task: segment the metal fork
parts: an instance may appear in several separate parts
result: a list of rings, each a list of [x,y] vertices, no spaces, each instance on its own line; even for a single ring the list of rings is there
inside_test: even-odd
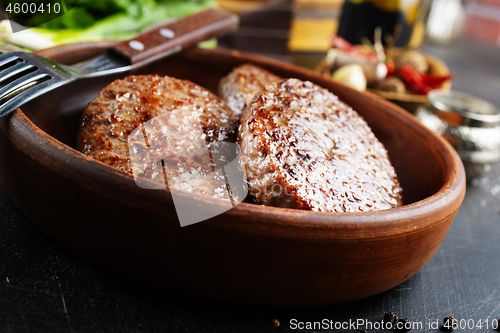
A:
[[[100,76],[124,72],[142,67],[204,40],[224,34],[238,27],[238,20],[237,16],[226,13],[218,9],[211,8],[157,28],[140,35],[132,40],[122,42],[109,49],[107,53],[87,62],[74,66],[62,65],[35,54],[24,52],[11,52],[0,55],[0,118],[12,112],[25,103],[47,92],[77,79]]]

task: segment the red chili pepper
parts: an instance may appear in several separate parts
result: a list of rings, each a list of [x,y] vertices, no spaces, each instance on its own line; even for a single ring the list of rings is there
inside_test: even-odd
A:
[[[332,36],[332,46],[336,48],[340,49],[347,52],[351,52],[351,51],[355,50],[355,47],[347,41],[341,37],[337,35],[333,35],[335,36]]]
[[[390,60],[389,60],[384,64],[386,64],[387,70],[387,77],[391,76],[395,74],[396,69],[394,61]]]
[[[439,87],[446,81],[452,79],[452,73],[445,75],[433,75],[421,74],[423,80],[429,85],[434,88],[438,88]]]
[[[352,55],[355,55],[364,57],[368,59],[377,60],[378,60],[378,56],[376,54],[372,53],[367,53],[354,46],[340,36],[335,35],[331,37],[331,40],[332,46]]]
[[[418,93],[427,95],[433,88],[425,82],[420,73],[419,73],[409,65],[405,64],[400,68],[399,75],[404,82],[414,91]]]

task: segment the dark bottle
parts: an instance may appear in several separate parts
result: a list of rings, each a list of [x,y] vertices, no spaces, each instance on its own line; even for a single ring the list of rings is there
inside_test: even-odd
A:
[[[338,35],[353,44],[361,44],[364,37],[368,38],[373,44],[374,40],[374,32],[377,27],[382,28],[382,42],[386,45],[386,38],[384,38],[387,34],[396,37],[395,45],[403,47],[407,45],[411,37],[413,25],[418,14],[420,2],[419,0],[346,0],[344,3],[337,33]]]

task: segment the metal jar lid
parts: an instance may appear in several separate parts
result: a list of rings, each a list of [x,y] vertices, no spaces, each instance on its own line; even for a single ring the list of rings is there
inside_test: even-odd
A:
[[[481,176],[488,172],[491,164],[500,160],[500,110],[491,103],[461,92],[445,90],[434,90],[428,94],[428,104],[424,107],[420,107],[416,113],[417,118],[426,126],[449,141],[458,152],[464,163],[468,179]]]
[[[488,102],[465,93],[449,90],[433,90],[428,95],[429,107],[429,111],[435,114],[437,117],[451,125],[488,128],[500,126],[500,110],[492,104]]]

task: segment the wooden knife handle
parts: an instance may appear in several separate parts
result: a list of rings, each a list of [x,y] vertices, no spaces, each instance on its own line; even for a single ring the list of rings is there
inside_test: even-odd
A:
[[[142,34],[133,39],[119,43],[112,48],[111,51],[126,59],[136,68],[147,64],[165,57],[171,54],[210,38],[217,37],[236,29],[239,23],[239,18],[235,15],[229,14],[219,9],[211,8],[161,26],[153,30]]]

